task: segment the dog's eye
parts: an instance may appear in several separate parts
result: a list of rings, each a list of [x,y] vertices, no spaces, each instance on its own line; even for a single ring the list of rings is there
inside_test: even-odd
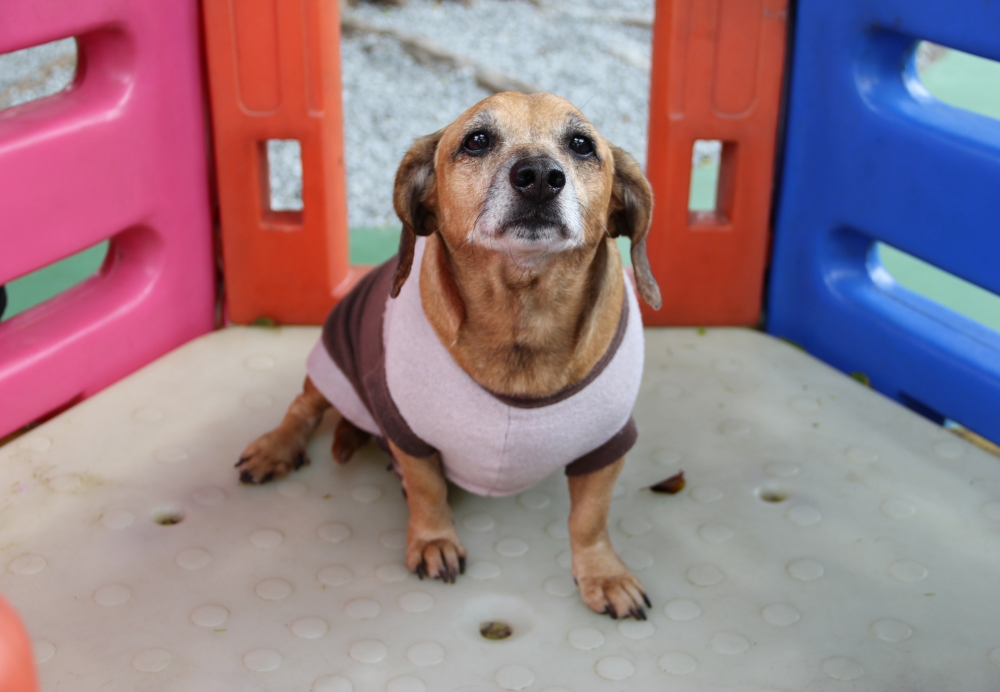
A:
[[[490,147],[491,141],[489,134],[483,131],[477,131],[470,134],[463,143],[463,148],[470,153],[481,153]]]
[[[591,139],[582,135],[573,135],[569,145],[571,150],[577,154],[584,157],[588,156],[594,153],[594,145]]]

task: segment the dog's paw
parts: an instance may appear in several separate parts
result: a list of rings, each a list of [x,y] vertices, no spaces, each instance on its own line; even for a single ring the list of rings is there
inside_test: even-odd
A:
[[[265,483],[282,478],[292,471],[311,463],[301,442],[290,441],[276,430],[257,439],[246,448],[235,466],[239,473],[240,483],[253,484]]]
[[[610,546],[607,544],[574,554],[574,567],[573,572],[582,598],[588,607],[598,613],[610,615],[614,619],[631,616],[637,620],[646,620],[645,608],[650,608],[651,604],[640,581],[628,569]]]
[[[467,552],[456,536],[423,539],[419,538],[412,538],[408,539],[406,560],[408,569],[422,579],[425,577],[441,579],[444,583],[454,583],[459,574],[464,574],[466,563]]]

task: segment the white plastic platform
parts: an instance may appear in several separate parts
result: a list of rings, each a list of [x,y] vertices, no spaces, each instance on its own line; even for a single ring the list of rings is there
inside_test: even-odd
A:
[[[1,449],[0,588],[21,613],[33,638],[44,691],[335,692],[693,690],[1000,690],[1000,461],[789,346],[747,330],[647,330],[647,374],[635,413],[641,436],[625,467],[610,514],[613,543],[644,583],[654,604],[648,622],[615,621],[588,611],[577,595],[569,570],[566,483],[559,473],[517,497],[484,500],[455,490],[451,502],[471,564],[456,586],[419,580],[402,566],[407,509],[385,455],[371,445],[343,469],[330,461],[330,426],[323,426],[309,447],[313,464],[280,482],[260,487],[239,486],[233,465],[246,443],[278,422],[303,380],[305,358],[319,331],[310,328],[240,329],[222,331],[195,341]],[[689,486],[677,496],[656,495],[643,488],[683,469]],[[481,622],[507,621],[514,635],[499,642],[480,637]]]

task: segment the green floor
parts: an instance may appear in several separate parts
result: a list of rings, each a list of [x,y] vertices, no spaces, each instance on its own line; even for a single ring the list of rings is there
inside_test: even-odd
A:
[[[928,264],[880,243],[879,253],[885,267],[900,284],[1000,332],[1000,297],[937,269]],[[1000,64],[955,51],[948,51],[943,58],[934,62],[922,72],[921,77],[928,90],[942,101],[1000,120]],[[2,318],[8,318],[44,301],[91,276],[99,269],[108,248],[105,242],[9,283],[7,287],[9,305]],[[395,254],[398,242],[399,228],[353,228],[350,237],[350,259],[354,264],[376,264]],[[718,168],[714,165],[699,165],[693,172],[689,207],[695,209],[711,208]]]

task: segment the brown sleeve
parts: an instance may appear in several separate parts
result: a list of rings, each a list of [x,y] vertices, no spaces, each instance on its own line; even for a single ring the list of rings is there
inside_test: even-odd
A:
[[[432,455],[436,450],[415,434],[399,411],[389,391],[386,376],[384,356],[377,367],[364,378],[364,385],[370,397],[371,413],[384,435],[405,453],[415,457],[422,458]]]
[[[628,421],[619,432],[598,448],[580,457],[566,466],[565,470],[566,476],[577,476],[589,474],[615,462],[626,454],[634,445],[637,440],[638,434],[634,419],[630,417]]]

